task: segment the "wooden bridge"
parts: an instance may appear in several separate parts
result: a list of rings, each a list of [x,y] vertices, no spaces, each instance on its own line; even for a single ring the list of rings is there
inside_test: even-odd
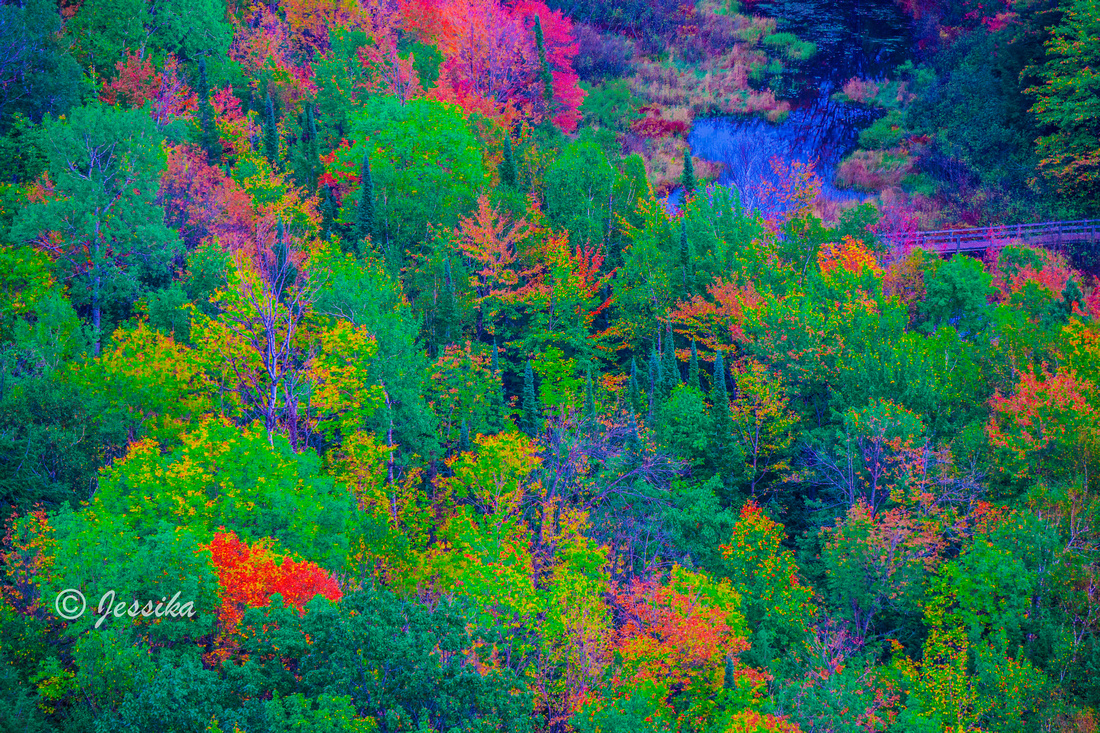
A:
[[[990,248],[1019,240],[1028,244],[1039,245],[1059,251],[1069,243],[1089,242],[1100,245],[1100,218],[1091,220],[1061,221],[978,228],[956,229],[907,233],[888,237],[895,251],[906,251],[915,247],[937,252],[944,257],[959,253],[984,251]]]

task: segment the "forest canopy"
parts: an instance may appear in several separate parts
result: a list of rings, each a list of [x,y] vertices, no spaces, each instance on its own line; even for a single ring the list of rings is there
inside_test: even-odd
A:
[[[779,733],[1096,731],[1100,701],[1100,507],[1100,226],[1098,208],[1100,8],[1095,0],[1010,0],[993,8],[970,2],[423,0],[26,0],[0,10],[0,731],[439,731]],[[794,132],[808,125],[838,130],[834,161]],[[1071,221],[1056,241],[1028,239],[1026,223]],[[918,244],[936,228],[955,233],[954,249]],[[964,251],[960,236],[994,224],[1000,232]],[[741,157],[707,155],[706,129]]]

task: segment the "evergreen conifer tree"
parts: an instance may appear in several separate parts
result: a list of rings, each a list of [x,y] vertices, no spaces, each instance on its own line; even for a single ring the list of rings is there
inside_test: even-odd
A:
[[[366,240],[375,236],[376,228],[373,185],[373,180],[370,165],[369,154],[365,154],[363,160],[361,171],[361,180],[360,197],[357,212],[355,231],[355,238],[360,244]]]
[[[688,198],[693,195],[697,184],[694,172],[690,149],[685,149],[683,156],[683,172],[681,178],[681,184],[683,188],[683,199],[686,204]]]
[[[275,295],[282,302],[287,290],[295,284],[297,279],[297,270],[290,258],[290,250],[285,233],[283,221],[280,217],[276,225],[275,241],[273,247],[274,260],[272,264],[271,277],[272,282],[277,289]]]
[[[491,368],[495,385],[492,391],[491,400],[491,414],[492,428],[497,431],[503,430],[506,417],[506,407],[504,397],[503,382],[499,362],[499,348],[494,339],[491,362]]]
[[[729,406],[729,401],[726,383],[726,375],[722,350],[718,349],[715,357],[713,381],[710,394],[714,424],[714,436],[716,443],[716,451],[720,457],[724,452],[732,429],[732,423]]]
[[[1063,322],[1068,320],[1073,314],[1075,305],[1081,308],[1084,304],[1084,296],[1075,278],[1069,278],[1066,283],[1061,294],[1062,296],[1061,300],[1052,302],[1050,306],[1050,310],[1053,317],[1058,320]]]
[[[214,121],[214,112],[209,97],[209,90],[205,60],[200,58],[198,66],[198,86],[197,93],[199,101],[200,121],[200,143],[207,156],[208,162],[211,166],[220,165],[222,156],[220,139]]]
[[[648,367],[649,376],[648,409],[649,419],[652,420],[656,407],[656,403],[658,392],[662,387],[663,383],[663,372],[660,361],[658,357],[655,345],[651,352]]]
[[[529,358],[525,365],[523,391],[521,403],[522,413],[522,431],[533,438],[541,431],[541,416],[535,389],[535,381],[531,362]]]
[[[443,344],[451,344],[451,326],[457,310],[457,303],[449,256],[444,260],[443,283],[443,292],[439,312],[440,320],[444,325]]]
[[[281,169],[279,157],[279,137],[273,101],[269,91],[266,96],[265,112],[263,130],[264,154],[275,170]]]
[[[664,342],[663,368],[665,379],[664,389],[666,394],[671,394],[675,387],[681,384],[681,374],[679,365],[675,350],[674,339],[670,325],[666,332]]]
[[[503,184],[508,186],[515,187],[517,182],[517,174],[512,143],[510,135],[506,132],[504,140],[503,160],[500,169],[500,177]]]
[[[640,446],[637,418],[633,410],[628,411],[628,426],[627,447],[631,450],[637,450]]]
[[[681,221],[679,246],[683,285],[686,294],[691,266],[688,241],[685,221]]]
[[[321,192],[321,212],[322,218],[320,235],[322,239],[327,239],[333,234],[336,229],[336,221],[338,213],[334,195],[330,186],[326,183]]]
[[[689,364],[688,381],[688,385],[697,390],[701,389],[699,370],[699,365],[697,348],[695,340],[692,338],[691,347],[691,359]]]
[[[712,383],[710,393],[712,400],[712,405],[720,404],[722,401],[728,403],[728,394],[725,377],[724,356],[722,349],[718,349],[716,353],[714,362]]]
[[[628,391],[629,409],[630,412],[640,412],[642,408],[640,389],[636,360],[632,357],[631,366],[631,373]]]
[[[542,27],[540,18],[536,14],[535,18],[534,31],[540,67],[540,77],[543,87],[543,96],[547,111],[547,121],[551,115],[554,95],[553,89],[552,74],[549,65],[546,52]]]
[[[469,451],[471,447],[470,434],[467,420],[464,416],[460,423],[460,432],[458,446],[458,450],[464,452]]]
[[[586,372],[585,410],[585,420],[588,422],[590,430],[595,431],[596,411],[593,380],[590,367]]]
[[[301,183],[311,192],[316,193],[322,167],[320,159],[320,147],[316,122],[314,104],[305,104],[302,119],[302,131],[300,144],[304,149],[301,154],[305,180]]]

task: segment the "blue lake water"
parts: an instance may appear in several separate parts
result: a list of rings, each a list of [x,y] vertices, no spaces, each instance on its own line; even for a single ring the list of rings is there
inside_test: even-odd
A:
[[[753,191],[764,181],[776,180],[769,162],[775,155],[784,160],[814,161],[824,197],[840,201],[867,198],[854,190],[837,190],[833,184],[836,167],[855,147],[860,134],[879,114],[863,106],[833,101],[832,95],[853,77],[882,80],[900,63],[910,57],[918,27],[895,0],[758,0],[752,4],[755,11],[778,19],[778,29],[816,43],[818,53],[803,68],[790,70],[793,75],[778,80],[782,98],[793,99],[793,109],[786,121],[775,125],[755,116],[737,116],[696,120],[687,141],[694,156],[724,165],[718,184],[737,187],[747,208],[752,208]],[[683,193],[675,189],[667,200],[676,209]]]
[[[826,87],[819,95],[791,111],[786,121],[776,124],[754,116],[731,116],[696,120],[687,140],[694,157],[722,164],[722,171],[716,183],[737,188],[743,204],[750,209],[758,209],[762,181],[777,182],[771,163],[774,157],[784,161],[814,162],[817,175],[822,179],[822,195],[839,201],[866,198],[856,191],[838,189],[832,184],[836,167],[856,146],[860,132],[876,118],[877,113],[864,107],[832,100]],[[670,208],[677,209],[683,193],[677,188],[670,193],[667,200]]]

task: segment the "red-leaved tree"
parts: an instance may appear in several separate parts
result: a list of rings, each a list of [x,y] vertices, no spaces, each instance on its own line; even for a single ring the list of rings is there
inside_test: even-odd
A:
[[[169,54],[161,71],[157,71],[150,59],[139,52],[127,52],[126,58],[116,63],[117,76],[105,85],[100,95],[100,100],[111,105],[119,104],[132,108],[139,108],[150,101],[152,118],[161,124],[189,115],[197,108],[197,96],[179,76],[179,63],[174,55]]]
[[[335,602],[343,597],[336,579],[313,562],[297,561],[273,551],[270,540],[263,539],[249,545],[231,531],[215,533],[213,540],[203,548],[210,551],[213,564],[219,576],[222,604],[219,610],[219,618],[224,634],[229,635],[236,629],[246,609],[267,606],[274,594],[281,594],[285,606],[294,606],[304,615],[304,606],[318,594]]]

